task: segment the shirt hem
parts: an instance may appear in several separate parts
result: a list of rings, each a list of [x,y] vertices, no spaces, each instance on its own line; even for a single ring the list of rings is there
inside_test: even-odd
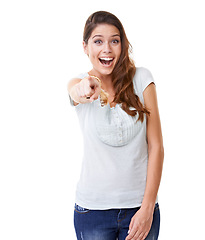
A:
[[[76,200],[76,202],[75,203],[80,206],[87,209],[92,210],[102,210],[119,209],[123,209],[136,208],[141,207],[142,203],[128,204],[117,204],[102,206],[103,205],[99,206],[95,205],[95,206],[91,204],[90,206],[90,204],[86,204],[82,202]],[[155,203],[156,205],[158,202],[158,198]]]

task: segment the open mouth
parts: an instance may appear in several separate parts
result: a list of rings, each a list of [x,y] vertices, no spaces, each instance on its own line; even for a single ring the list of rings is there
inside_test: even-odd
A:
[[[113,64],[112,63],[114,59],[115,58],[99,58],[99,60],[101,63],[102,64],[105,66],[109,66]]]

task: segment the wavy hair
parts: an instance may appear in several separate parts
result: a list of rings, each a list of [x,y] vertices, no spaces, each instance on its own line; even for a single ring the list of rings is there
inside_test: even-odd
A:
[[[120,57],[113,70],[112,75],[112,79],[115,95],[113,102],[118,103],[122,105],[122,109],[129,115],[134,116],[138,113],[139,114],[138,118],[142,123],[144,119],[144,114],[149,115],[151,114],[141,102],[138,96],[134,93],[133,80],[134,74],[135,76],[136,69],[135,65],[133,61],[130,57],[130,54],[132,50],[132,47],[128,40],[123,26],[119,19],[114,15],[108,12],[104,11],[98,11],[89,16],[85,24],[83,37],[83,41],[87,44],[93,30],[100,24],[106,23],[107,24],[113,25],[118,29],[120,33],[121,43],[121,53]]]

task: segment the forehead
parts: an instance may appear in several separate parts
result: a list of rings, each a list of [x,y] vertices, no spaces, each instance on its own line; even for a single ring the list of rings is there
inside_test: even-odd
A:
[[[120,31],[119,33],[118,27],[117,29],[114,25],[106,24],[99,24],[93,31],[91,35],[91,38],[95,36],[96,35],[100,35],[104,37],[110,37],[117,34],[120,36]]]

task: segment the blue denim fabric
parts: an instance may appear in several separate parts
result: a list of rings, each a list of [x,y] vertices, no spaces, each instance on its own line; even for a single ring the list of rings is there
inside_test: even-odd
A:
[[[74,223],[76,234],[78,240],[124,240],[128,234],[129,226],[131,219],[134,215],[140,208],[122,209],[98,210],[91,210],[83,208],[75,204],[74,219]],[[156,240],[158,239],[160,223],[160,212],[158,202],[155,207],[153,218],[153,222],[149,233],[145,240]]]

